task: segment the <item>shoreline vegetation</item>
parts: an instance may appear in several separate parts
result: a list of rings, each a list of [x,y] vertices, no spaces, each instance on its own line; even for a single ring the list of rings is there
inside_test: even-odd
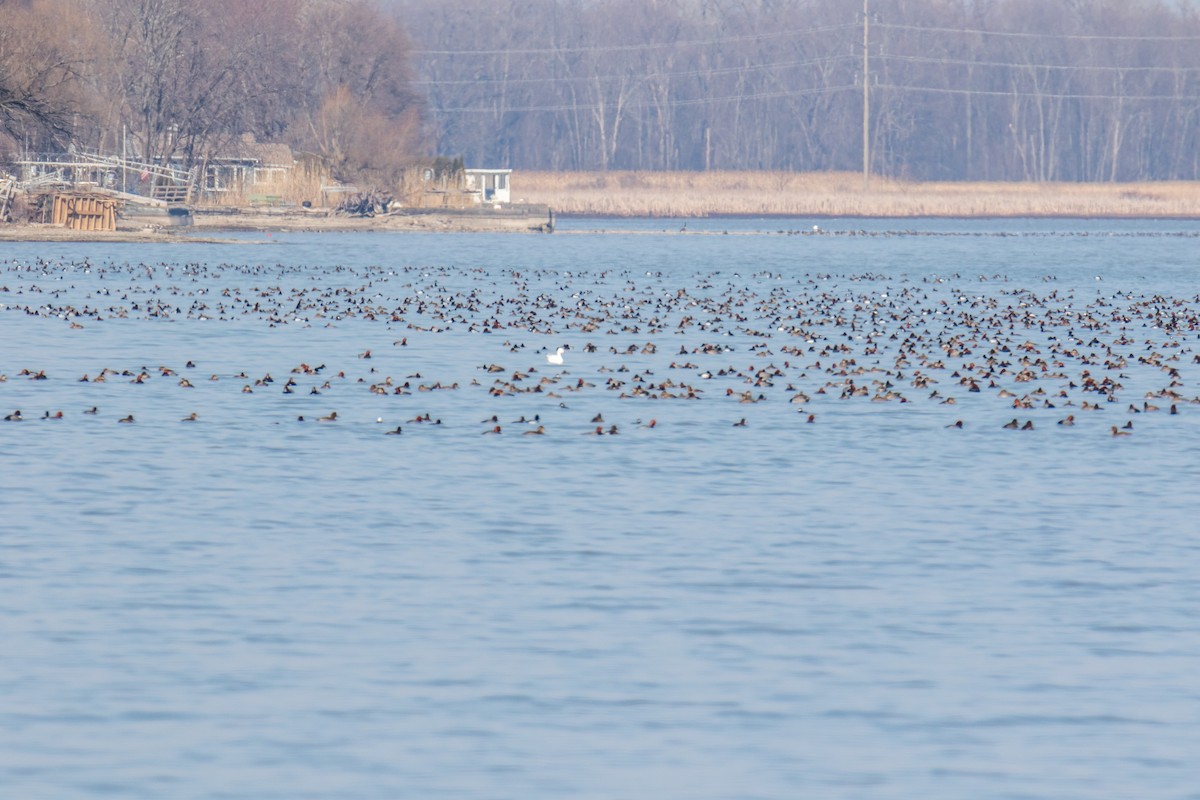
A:
[[[923,218],[1095,218],[1200,219],[1200,182],[1087,183],[911,182],[873,176],[865,190],[861,173],[797,173],[734,171],[692,172],[560,172],[514,171],[511,182],[518,205],[504,209],[405,209],[373,217],[348,216],[325,209],[197,206],[190,227],[144,225],[129,217],[115,233],[83,232],[45,224],[0,223],[0,241],[221,241],[220,233],[254,231],[447,231],[518,232],[545,231],[550,208],[555,216],[621,218],[785,217],[910,219]]]
[[[1106,218],[1200,218],[1200,182],[1072,183],[963,182],[914,182],[872,176],[865,191],[861,173],[801,173],[730,171],[696,172],[608,172],[604,173],[513,171],[513,195],[531,203],[548,205],[556,214],[568,216],[697,218],[719,216],[911,218],[928,217],[959,218],[1015,217]]]

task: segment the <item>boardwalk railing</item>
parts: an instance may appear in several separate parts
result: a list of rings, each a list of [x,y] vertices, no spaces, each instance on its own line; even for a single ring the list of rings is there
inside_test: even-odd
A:
[[[21,187],[26,190],[57,184],[91,183],[111,189],[126,188],[132,182],[134,188],[145,188],[140,193],[171,204],[185,203],[190,200],[196,187],[198,170],[185,171],[166,165],[148,163],[122,157],[77,151],[72,153],[48,155],[32,155],[15,161],[22,172]]]

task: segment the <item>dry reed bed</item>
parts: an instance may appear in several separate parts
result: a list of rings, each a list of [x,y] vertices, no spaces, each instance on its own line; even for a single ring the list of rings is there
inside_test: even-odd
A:
[[[775,173],[757,172],[657,173],[653,172],[561,173],[523,171],[513,174],[514,199],[548,205],[563,214],[619,216],[700,217],[714,215],[758,215],[908,217],[1014,217],[1019,216],[1200,218],[1200,182],[1160,182],[1105,184],[962,182],[920,183],[872,178],[869,190],[864,191],[860,173]]]

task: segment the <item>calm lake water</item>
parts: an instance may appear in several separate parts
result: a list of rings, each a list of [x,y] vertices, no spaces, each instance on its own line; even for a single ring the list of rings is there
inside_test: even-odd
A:
[[[667,221],[565,220],[555,236],[464,234],[245,234],[237,244],[0,244],[0,414],[21,410],[25,422],[0,422],[0,795],[17,798],[1056,798],[1200,798],[1200,473],[1199,222],[795,220]],[[545,353],[565,344],[564,365],[548,365]]]

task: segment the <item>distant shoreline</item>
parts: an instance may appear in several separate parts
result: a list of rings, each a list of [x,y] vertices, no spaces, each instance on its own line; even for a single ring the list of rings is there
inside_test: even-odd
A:
[[[1086,184],[906,182],[873,177],[865,190],[860,173],[782,173],[725,171],[696,173],[626,172],[513,172],[512,185],[520,204],[500,211],[478,210],[409,209],[369,218],[344,216],[318,209],[197,208],[192,227],[129,227],[113,232],[82,232],[46,225],[16,223],[0,224],[0,241],[219,242],[221,233],[240,232],[547,232],[550,210],[559,218],[632,219],[880,219],[901,221],[923,219],[1132,219],[1200,220],[1200,182],[1090,183]]]
[[[725,171],[703,172],[586,172],[564,173],[514,171],[511,191],[528,202],[547,205],[562,217],[651,218],[785,217],[910,219],[923,218],[1023,218],[1200,219],[1200,182],[1085,183],[912,182],[873,177],[865,190],[861,173],[788,173]]]
[[[0,224],[0,241],[61,242],[196,242],[215,243],[235,241],[245,243],[244,239],[233,240],[220,238],[221,234],[256,232],[268,233],[287,232],[343,233],[348,232],[535,232],[549,221],[549,210],[535,209],[527,213],[519,209],[504,214],[470,211],[412,210],[372,217],[356,217],[334,214],[321,210],[259,210],[200,208],[193,212],[193,224],[188,226],[152,225],[138,227],[129,219],[115,231],[78,231],[48,224],[28,223]]]

